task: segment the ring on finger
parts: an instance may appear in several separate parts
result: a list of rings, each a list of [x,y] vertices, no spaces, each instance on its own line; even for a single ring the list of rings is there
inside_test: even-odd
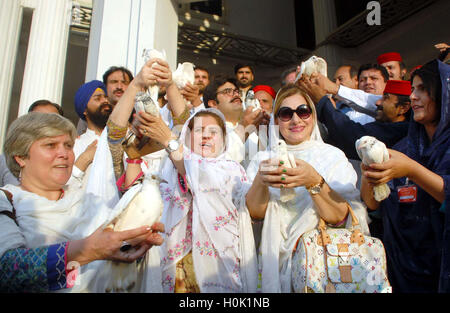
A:
[[[126,241],[123,241],[121,246],[120,249],[121,252],[126,252],[131,249],[132,245],[131,247],[131,244]]]

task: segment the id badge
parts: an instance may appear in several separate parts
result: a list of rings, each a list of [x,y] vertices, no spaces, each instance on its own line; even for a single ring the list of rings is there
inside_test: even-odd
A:
[[[397,189],[398,199],[400,203],[407,203],[416,202],[417,198],[417,186],[413,184],[408,184],[408,178],[406,181],[406,185],[402,186],[398,186]]]

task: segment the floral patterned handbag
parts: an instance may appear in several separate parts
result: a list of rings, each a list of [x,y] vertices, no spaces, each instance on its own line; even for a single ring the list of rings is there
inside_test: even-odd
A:
[[[294,291],[298,293],[377,293],[381,292],[388,293],[392,291],[387,276],[386,258],[383,244],[379,239],[363,235],[360,229],[358,221],[352,209],[348,206],[352,221],[352,229],[340,228],[332,228],[326,225],[325,221],[321,218],[317,228],[300,236],[292,257],[292,283]]]

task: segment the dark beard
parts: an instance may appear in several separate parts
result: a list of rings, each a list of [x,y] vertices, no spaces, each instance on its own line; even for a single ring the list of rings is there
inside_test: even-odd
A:
[[[95,112],[91,112],[88,108],[87,112],[87,116],[92,123],[98,127],[103,129],[105,127],[109,117],[112,111],[112,106],[109,104],[102,104]],[[101,111],[106,107],[110,108],[109,109],[109,110],[105,112]]]
[[[206,86],[202,84],[197,84],[197,85],[199,88],[199,93],[200,95],[204,93],[204,91],[206,88]]]
[[[253,83],[249,80],[248,79],[247,83],[244,83],[240,81],[236,82],[238,83],[238,87],[243,88],[245,88],[251,85]]]

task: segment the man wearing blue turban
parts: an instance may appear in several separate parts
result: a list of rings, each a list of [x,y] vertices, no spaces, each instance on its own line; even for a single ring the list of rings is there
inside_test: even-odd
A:
[[[100,80],[93,80],[82,85],[76,92],[74,102],[75,106],[75,110],[79,117],[87,123],[87,130],[77,138],[75,142],[74,149],[75,158],[78,159],[79,156],[88,149],[93,153],[86,153],[85,156],[89,156],[89,158],[84,157],[83,159],[86,159],[85,166],[79,169],[75,163],[72,175],[76,177],[81,177],[93,158],[96,144],[95,141],[99,139],[101,134],[112,111],[113,107],[110,103],[106,95],[106,86]]]

